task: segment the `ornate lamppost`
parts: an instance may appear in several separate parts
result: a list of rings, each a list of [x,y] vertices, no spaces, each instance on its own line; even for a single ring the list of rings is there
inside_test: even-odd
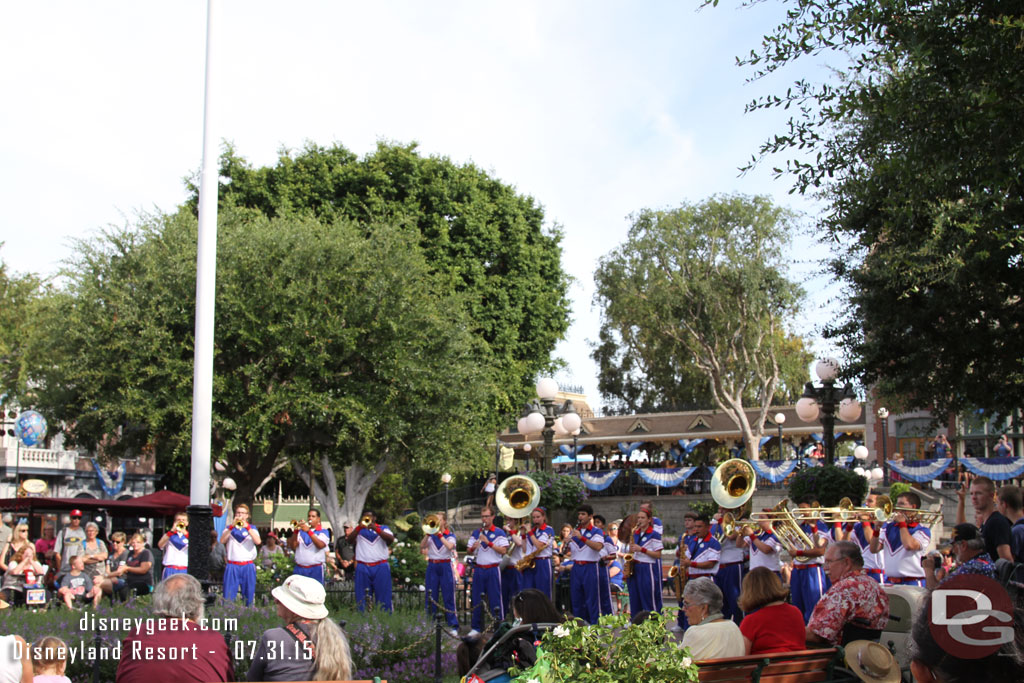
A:
[[[881,407],[877,410],[877,414],[881,421],[882,437],[882,456],[883,484],[887,487],[890,483],[890,479],[888,462],[887,457],[887,437],[889,412],[885,407]]]
[[[579,429],[582,421],[570,399],[558,406],[556,399],[559,389],[557,383],[552,378],[542,378],[535,384],[538,398],[526,404],[517,425],[518,431],[522,434],[540,432],[544,440],[543,461],[540,469],[548,469],[552,456],[554,437],[556,433],[567,435]]]
[[[775,414],[774,419],[778,428],[779,451],[780,461],[785,459],[783,451],[783,425],[786,420],[786,415],[780,411],[779,413]]]
[[[441,480],[444,486],[445,496],[445,517],[447,521],[449,511],[449,486],[452,479],[452,474],[446,472],[441,475]]]
[[[848,383],[841,387],[836,386],[836,381],[839,371],[839,362],[832,358],[826,358],[817,360],[815,371],[821,383],[819,387],[812,381],[806,383],[803,394],[796,404],[796,413],[803,422],[821,421],[827,462],[834,465],[835,447],[834,431],[836,414],[844,421],[854,421],[860,417],[861,407],[852,384]]]

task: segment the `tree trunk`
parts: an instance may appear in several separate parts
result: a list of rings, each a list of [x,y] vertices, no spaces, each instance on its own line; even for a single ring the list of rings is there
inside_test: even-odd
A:
[[[390,461],[390,454],[386,453],[370,470],[359,464],[354,464],[345,468],[344,473],[345,494],[342,502],[339,502],[337,481],[334,470],[327,455],[322,455],[320,461],[321,477],[314,478],[313,485],[314,494],[322,508],[323,516],[328,520],[335,531],[335,538],[340,535],[345,523],[357,524],[361,516],[369,491],[383,473]],[[295,471],[308,486],[310,482],[310,472],[298,459],[292,462]]]

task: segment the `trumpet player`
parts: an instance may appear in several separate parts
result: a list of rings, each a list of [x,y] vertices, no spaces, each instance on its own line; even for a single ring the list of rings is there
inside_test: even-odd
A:
[[[630,599],[631,616],[635,616],[642,611],[659,611],[659,605],[655,598],[656,594],[660,595],[662,586],[660,563],[663,548],[662,535],[654,526],[653,519],[648,508],[641,507],[637,514],[631,540],[627,550],[632,555],[633,567],[627,582]]]
[[[250,524],[250,511],[245,503],[234,506],[234,524],[223,531],[220,541],[226,546],[226,563],[223,583],[225,600],[234,601],[239,590],[244,597],[247,606],[251,606],[254,600],[256,581],[256,571],[254,561],[257,555],[256,546],[262,543],[258,530]]]
[[[472,611],[471,630],[466,636],[473,641],[479,637],[483,628],[483,596],[486,594],[492,615],[500,621],[504,618],[502,600],[500,564],[501,558],[508,552],[509,540],[504,530],[494,525],[494,510],[486,506],[481,512],[482,526],[472,532],[467,544],[467,554],[475,554],[475,567],[473,571],[471,598]]]
[[[299,521],[294,533],[287,540],[288,547],[294,554],[295,565],[294,574],[312,578],[325,585],[325,566],[327,562],[327,551],[331,538],[330,531],[322,527],[320,511],[315,508],[309,508],[307,515],[307,519]]]
[[[445,513],[438,513],[439,524],[437,533],[425,536],[421,542],[421,550],[426,554],[427,564],[425,581],[426,611],[432,617],[437,612],[439,599],[444,608],[445,618],[452,636],[457,637],[459,624],[455,608],[455,583],[452,563],[455,558],[456,548],[456,537],[447,526],[447,519]]]
[[[522,580],[522,588],[527,589],[532,588],[542,591],[550,600],[552,593],[554,530],[547,523],[546,509],[538,506],[531,513],[531,528],[526,538],[528,554],[535,554],[534,567],[524,570]]]
[[[355,575],[355,591],[358,611],[364,612],[367,594],[386,611],[392,612],[392,600],[391,577],[388,546],[394,541],[394,535],[387,526],[377,523],[375,514],[371,511],[364,511],[361,521],[349,533],[346,540],[355,547],[356,570]]]
[[[158,548],[163,550],[163,569],[162,580],[177,573],[187,573],[188,565],[188,514],[183,512],[176,515],[171,529],[157,541]]]
[[[903,512],[897,512],[882,527],[880,532],[871,540],[870,549],[871,553],[882,552],[886,580],[891,584],[925,586],[925,575],[922,563],[924,553],[931,541],[930,531],[926,526],[919,524],[916,518]],[[920,497],[912,491],[907,491],[897,497],[897,507],[920,509]]]

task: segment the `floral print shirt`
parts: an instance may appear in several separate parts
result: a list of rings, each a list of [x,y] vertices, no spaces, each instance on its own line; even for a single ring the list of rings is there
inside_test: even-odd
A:
[[[882,586],[870,578],[862,571],[858,570],[845,575],[828,590],[815,607],[808,625],[809,630],[834,645],[841,641],[843,628],[852,621],[858,626],[868,629],[883,629],[888,622],[889,614],[889,601]]]

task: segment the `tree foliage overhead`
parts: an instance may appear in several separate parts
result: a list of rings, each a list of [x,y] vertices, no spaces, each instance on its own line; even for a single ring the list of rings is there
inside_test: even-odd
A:
[[[246,501],[287,457],[329,453],[333,466],[373,468],[389,454],[410,463],[470,466],[488,454],[482,446],[494,427],[495,375],[488,348],[471,331],[472,324],[458,295],[447,293],[408,228],[358,224],[339,219],[330,224],[295,216],[268,218],[250,210],[228,209],[221,213],[218,240],[212,453],[228,462],[228,471],[238,483],[237,499]],[[136,228],[115,231],[79,245],[77,258],[66,271],[67,286],[49,298],[37,342],[41,402],[53,420],[65,423],[73,442],[102,445],[109,453],[125,455],[154,451],[172,489],[188,489],[197,224],[189,211],[145,220]]]
[[[415,145],[381,144],[363,159],[341,146],[324,147],[309,145],[299,153],[282,152],[276,166],[254,168],[229,148],[221,160],[220,206],[253,208],[268,217],[311,214],[327,224],[342,218],[360,223],[369,235],[379,222],[402,224],[412,231],[442,292],[459,294],[474,332],[486,342],[499,369],[495,383],[507,396],[498,408],[508,412],[527,399],[537,375],[551,366],[551,354],[569,326],[568,277],[561,265],[560,230],[545,229],[543,209],[530,199],[471,164],[459,165],[444,157],[423,157],[417,153]],[[195,193],[188,203],[195,212],[198,198]]]
[[[787,130],[763,144],[760,157],[775,155],[785,159],[776,172],[792,176],[795,191],[820,194],[830,205],[820,224],[824,236],[844,246],[830,266],[851,291],[843,322],[825,333],[842,342],[850,358],[850,370],[876,386],[890,402],[948,412],[972,406],[1007,412],[1024,404],[1024,354],[1017,343],[1024,323],[1024,241],[1024,139],[1019,122],[1024,100],[1024,23],[1020,3],[1003,0],[955,0],[879,3],[866,0],[791,0],[787,17],[743,63],[754,68],[755,78],[812,56],[833,60],[834,78],[821,82],[797,81],[785,96],[773,95],[750,104],[749,110],[784,106],[794,112]]]
[[[763,197],[719,196],[669,211],[643,210],[634,217],[627,241],[601,260],[595,274],[596,300],[602,311],[601,343],[593,354],[600,365],[601,388],[624,403],[673,404],[711,400],[731,417],[743,434],[748,453],[756,454],[768,407],[772,404],[786,367],[792,390],[800,386],[809,358],[801,342],[790,335],[785,327],[796,313],[802,294],[800,287],[784,278],[782,251],[788,243],[793,215]],[[761,417],[751,425],[743,408],[752,405],[760,407]]]
[[[28,368],[31,360],[26,354],[26,344],[34,317],[34,304],[42,294],[41,283],[34,275],[17,275],[10,273],[4,261],[0,259],[0,404],[16,399],[28,408],[26,401],[32,402],[23,395],[28,382]]]

